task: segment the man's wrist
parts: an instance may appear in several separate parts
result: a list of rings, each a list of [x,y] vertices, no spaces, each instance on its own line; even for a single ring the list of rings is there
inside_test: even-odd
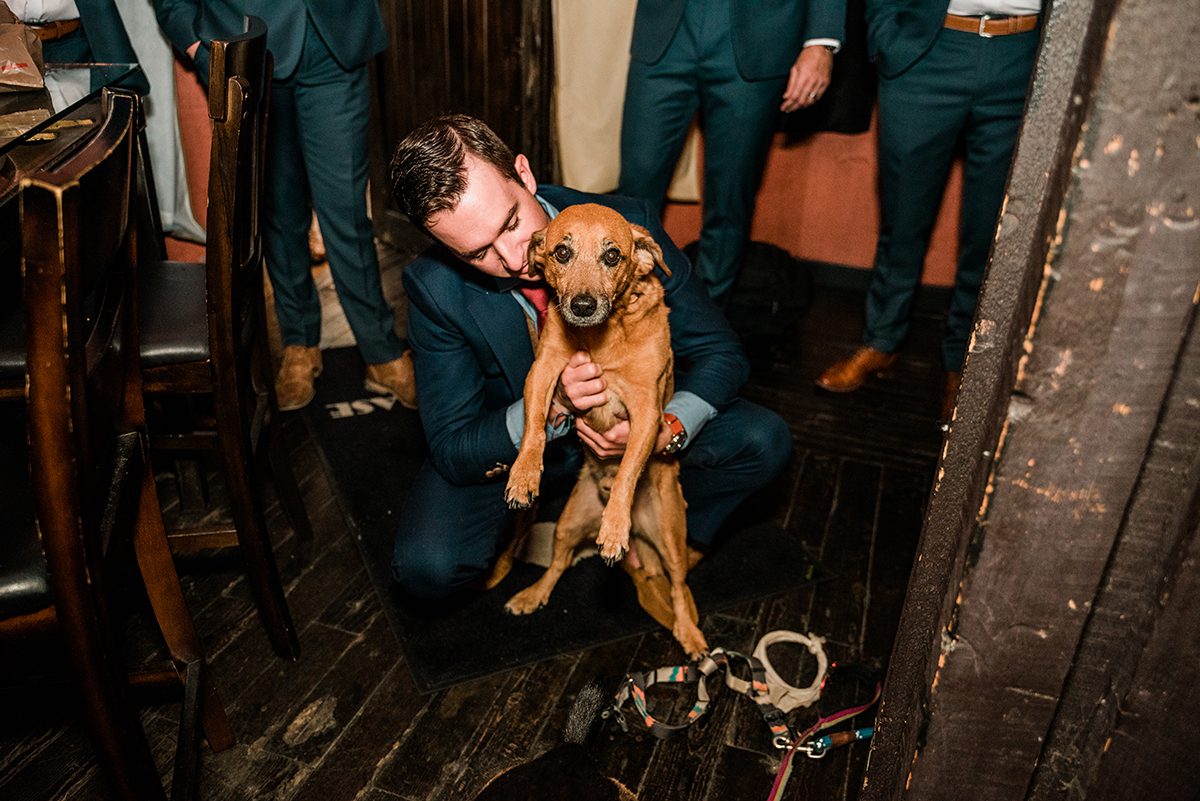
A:
[[[573,424],[574,415],[572,411],[560,402],[556,394],[552,399],[548,413],[547,420],[547,424],[550,429],[556,432],[563,432]]]
[[[662,419],[670,434],[670,436],[662,451],[665,455],[672,455],[676,454],[686,446],[688,438],[688,434],[681,421],[673,414],[668,412],[663,414]]]

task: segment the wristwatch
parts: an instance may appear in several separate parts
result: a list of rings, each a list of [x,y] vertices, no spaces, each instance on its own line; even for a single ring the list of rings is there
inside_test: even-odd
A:
[[[687,443],[688,435],[683,425],[675,415],[670,413],[664,413],[663,420],[667,425],[671,433],[671,437],[663,449],[663,454],[672,455],[678,453]]]

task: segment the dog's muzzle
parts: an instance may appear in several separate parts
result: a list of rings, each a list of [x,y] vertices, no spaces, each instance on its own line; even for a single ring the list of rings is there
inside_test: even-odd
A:
[[[569,324],[579,327],[587,327],[596,325],[605,321],[611,312],[611,304],[608,298],[604,297],[598,298],[592,295],[583,294],[574,296],[560,305],[560,310],[564,318]]]

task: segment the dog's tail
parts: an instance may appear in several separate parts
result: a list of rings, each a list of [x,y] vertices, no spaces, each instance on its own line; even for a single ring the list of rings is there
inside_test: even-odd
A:
[[[606,703],[606,695],[598,684],[593,683],[585,686],[579,692],[571,706],[562,734],[563,742],[584,745],[588,742],[597,726],[600,714]]]

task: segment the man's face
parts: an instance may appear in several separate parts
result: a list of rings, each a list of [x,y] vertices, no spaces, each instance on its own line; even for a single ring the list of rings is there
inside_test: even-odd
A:
[[[516,156],[515,165],[522,182],[518,183],[506,177],[492,165],[469,154],[465,157],[466,187],[455,208],[433,214],[427,222],[428,231],[468,264],[484,273],[498,278],[511,277],[526,281],[538,280],[528,272],[527,253],[531,235],[547,225],[550,219],[535,197],[537,186],[524,155]]]

